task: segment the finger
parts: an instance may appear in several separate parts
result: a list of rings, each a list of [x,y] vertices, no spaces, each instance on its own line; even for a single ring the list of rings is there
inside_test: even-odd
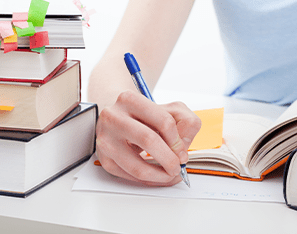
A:
[[[117,139],[117,148],[113,147],[108,143],[113,141],[115,139],[108,139],[108,137],[102,137],[97,139],[98,153],[100,155],[106,155],[114,161],[122,169],[127,173],[135,178],[139,180],[145,181],[158,182],[168,182],[172,180],[172,177],[178,175],[178,171],[175,175],[170,175],[166,173],[164,169],[155,165],[147,163],[143,158],[132,149],[126,140]],[[106,161],[104,166],[108,168],[114,165],[109,165],[110,161]],[[102,156],[103,160],[109,160],[103,157]],[[108,171],[112,171],[110,168]]]
[[[124,171],[136,178],[142,181],[161,182],[167,182],[171,181],[173,176],[178,176],[178,171],[175,175],[171,176],[164,170],[165,169],[154,164],[151,164],[144,160],[140,155],[135,153],[131,147],[128,144],[122,143],[119,148],[121,153],[121,156],[113,159]]]
[[[125,171],[115,163],[112,159],[105,157],[101,157],[101,153],[98,152],[98,149],[96,153],[97,155],[97,157],[101,164],[104,169],[109,173],[115,176],[123,178],[128,180],[137,182],[150,186],[171,186],[178,183],[182,180],[180,176],[173,177],[172,180],[171,180],[167,182],[161,182],[143,181],[138,179],[132,176]]]
[[[163,166],[163,167],[170,176],[174,176],[179,174],[181,169],[180,166],[180,160],[176,155],[169,147],[163,139],[154,131],[145,125],[131,118],[127,118],[125,121],[125,125],[120,125],[123,127],[119,130],[119,134],[120,134],[126,137],[128,141],[138,146],[144,150],[152,156],[159,164]],[[131,128],[133,130],[131,133]]]
[[[177,126],[178,132],[186,147],[188,149],[191,143],[201,127],[201,121],[197,115],[187,107],[184,103],[178,102],[167,104],[162,106],[173,116],[173,117],[177,123]]]
[[[161,108],[156,104],[141,95],[137,95],[132,92],[127,92],[119,98],[119,102],[131,103],[125,106],[126,110],[132,118],[136,119],[158,132],[162,138],[171,149],[180,159],[180,163],[184,163],[188,158],[185,146],[179,135],[175,119],[168,112]]]
[[[145,125],[129,116],[125,115],[118,115],[117,112],[113,111],[109,108],[106,108],[100,113],[101,121],[105,123],[100,126],[100,131],[107,134],[98,135],[99,140],[104,140],[106,136],[107,138],[114,142],[118,142],[124,139],[133,144],[136,145],[150,154],[155,160],[161,164],[169,175],[173,176],[177,175],[180,171],[180,161],[176,154],[171,150],[163,139],[154,131]]]

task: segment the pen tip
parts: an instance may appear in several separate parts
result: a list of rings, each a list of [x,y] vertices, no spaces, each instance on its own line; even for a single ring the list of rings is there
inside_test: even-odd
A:
[[[188,182],[186,184],[190,189],[190,183]]]

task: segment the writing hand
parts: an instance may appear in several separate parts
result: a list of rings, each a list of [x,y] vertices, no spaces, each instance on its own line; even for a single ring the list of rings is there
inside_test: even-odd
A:
[[[180,170],[180,164],[186,163],[188,160],[187,150],[194,137],[200,128],[200,119],[182,103],[178,102],[162,105],[158,105],[152,102],[142,95],[133,91],[125,91],[120,94],[116,102],[113,106],[103,109],[99,117],[97,128],[97,156],[104,169],[110,173],[116,176],[154,186],[169,186],[177,183],[181,181],[179,174]],[[139,155],[144,151],[149,153],[161,166],[149,163]]]

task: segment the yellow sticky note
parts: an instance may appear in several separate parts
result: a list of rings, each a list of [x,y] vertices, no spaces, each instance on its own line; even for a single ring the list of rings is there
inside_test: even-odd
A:
[[[15,28],[13,28],[14,35],[4,38],[4,43],[13,43],[17,42],[17,33]]]
[[[12,111],[14,108],[14,106],[6,106],[0,105],[0,111]]]
[[[216,148],[221,146],[222,145],[223,137],[223,124],[224,108],[217,108],[215,109],[210,109],[206,110],[194,111],[195,114],[200,118],[201,122],[201,128],[199,132],[198,132],[189,148],[189,150],[199,150]]]

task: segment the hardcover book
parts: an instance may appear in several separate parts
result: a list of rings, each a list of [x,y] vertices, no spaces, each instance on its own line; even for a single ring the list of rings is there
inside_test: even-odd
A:
[[[29,50],[23,49],[24,50],[13,51],[9,53],[4,54],[4,50],[0,51],[0,81],[24,82],[28,82],[45,83],[52,78],[59,69],[66,63],[67,59],[67,49],[45,50],[45,53],[41,53],[33,52]]]
[[[45,45],[45,48],[50,49],[48,48],[55,49],[59,48],[76,49],[83,49],[85,48],[83,36],[82,25],[82,17],[80,14],[76,14],[66,15],[68,14],[61,15],[57,15],[49,14],[45,16],[44,23],[42,27],[35,27],[36,33],[41,32],[47,31],[48,33],[49,45]],[[30,47],[30,40],[29,36],[23,36],[17,38],[18,48],[22,48],[29,49]],[[12,14],[0,14],[0,21],[12,21]]]
[[[284,171],[283,184],[283,192],[285,200],[287,206],[293,209],[297,210],[297,149],[295,149],[291,154],[288,159],[286,163]]]
[[[223,126],[223,136],[224,142],[221,148],[196,151],[189,151],[189,161],[187,164],[187,170],[191,173],[197,173],[228,176],[233,176],[245,180],[262,181],[267,174],[285,163],[291,153],[297,146],[297,101],[295,101],[274,123],[270,120],[256,115],[244,114],[225,114]]]
[[[44,84],[15,82],[0,82],[0,130],[13,130],[39,132],[46,132],[70,112],[75,107],[78,105],[81,99],[81,94],[80,61],[67,61],[65,65],[53,76],[53,78]]]
[[[20,197],[25,197],[29,195],[88,159],[94,153],[95,147],[95,128],[98,115],[97,105],[89,103],[81,103],[47,133],[40,134],[40,133],[9,131],[0,131],[0,195]]]

